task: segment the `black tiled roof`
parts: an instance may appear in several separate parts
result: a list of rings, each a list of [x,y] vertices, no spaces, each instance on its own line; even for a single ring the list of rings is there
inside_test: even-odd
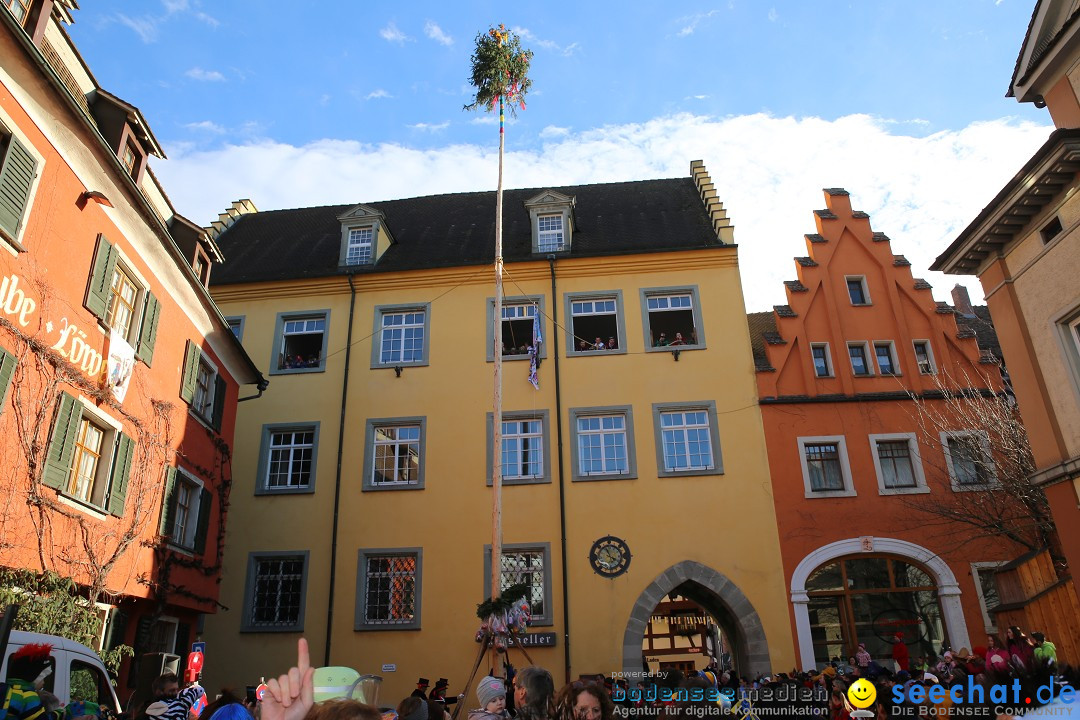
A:
[[[959,331],[974,334],[979,348],[983,356],[991,356],[999,360],[1003,357],[994,326],[987,306],[973,306],[974,316],[962,315],[958,311],[955,315]]]
[[[838,216],[834,214],[831,210],[827,209],[821,209],[813,211],[820,219],[837,219]]]
[[[902,267],[903,266],[910,266],[911,262],[903,255],[894,255],[894,260],[893,262],[894,266]]]
[[[820,234],[805,234],[804,237],[812,243],[824,243],[828,241]]]
[[[889,242],[890,238],[883,232],[873,232],[872,237],[873,242]]]
[[[915,279],[914,286],[913,284],[914,289],[932,289],[932,285],[924,279],[919,278]]]
[[[810,257],[796,257],[795,259],[801,266],[806,267],[814,267],[818,266],[818,263]]]
[[[869,219],[870,217],[869,213],[860,210],[858,211],[852,211],[852,218],[861,219]]]
[[[342,226],[337,219],[354,205],[342,205],[258,212],[242,216],[217,239],[228,262],[214,269],[211,285],[322,277],[353,272],[360,274],[494,263],[495,191],[438,195],[365,204],[385,214],[384,224],[395,241],[374,266],[338,267]],[[576,198],[571,256],[599,256],[695,249],[721,246],[692,178],[681,178],[578,186],[504,190],[504,256],[507,262],[538,259],[531,253],[532,235],[529,213],[523,203],[549,189]]]
[[[774,305],[774,312],[780,317],[798,317],[798,315],[790,305]]]
[[[809,289],[798,280],[791,280],[789,281],[783,281],[786,287],[793,292],[807,292]]]
[[[765,349],[765,335],[773,336],[778,334],[773,311],[764,312],[748,313],[747,318],[755,367],[759,371],[770,371],[775,370],[769,363]]]

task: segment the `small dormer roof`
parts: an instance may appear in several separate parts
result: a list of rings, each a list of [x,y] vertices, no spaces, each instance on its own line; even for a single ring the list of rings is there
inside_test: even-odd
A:
[[[553,190],[547,189],[539,194],[525,201],[524,206],[529,209],[549,205],[569,205],[572,209],[576,204],[576,197],[563,194]]]
[[[148,153],[162,159],[167,157],[140,110],[136,107],[101,88],[97,88],[94,92],[98,98],[106,101],[122,110],[126,115],[133,128],[136,137],[145,144]]]
[[[343,213],[337,216],[338,220],[343,223],[359,219],[372,219],[385,220],[385,213],[370,205],[362,204],[358,204],[349,208]]]

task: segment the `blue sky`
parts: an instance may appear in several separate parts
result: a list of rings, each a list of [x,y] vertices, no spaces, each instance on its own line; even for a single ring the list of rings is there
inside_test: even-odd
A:
[[[497,132],[493,116],[461,111],[470,98],[469,59],[476,33],[499,21],[517,30],[535,54],[528,107],[508,127],[507,183],[511,188],[684,176],[692,159],[704,159],[736,226],[748,306],[753,310],[785,302],[781,281],[795,276],[791,256],[806,254],[801,234],[814,231],[812,209],[823,206],[821,187],[846,186],[854,201],[933,284],[941,299],[956,280],[930,276],[923,270],[1045,139],[1051,129],[1048,113],[1003,97],[1035,0],[974,0],[830,3],[809,0],[785,2],[652,3],[334,2],[285,3],[278,0],[102,0],[84,3],[69,31],[102,86],[140,108],[171,159],[153,165],[179,212],[205,225],[234,198],[249,197],[262,209],[383,200],[398,197],[494,188]]]

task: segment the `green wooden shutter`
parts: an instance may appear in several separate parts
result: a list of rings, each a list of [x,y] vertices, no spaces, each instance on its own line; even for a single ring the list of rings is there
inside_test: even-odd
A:
[[[118,433],[118,437],[114,457],[112,470],[108,503],[108,510],[111,515],[123,517],[126,496],[131,470],[134,451],[134,442],[132,438],[122,433]]]
[[[214,430],[220,431],[222,423],[222,419],[227,393],[227,384],[220,374],[215,377],[215,386],[213,406],[213,414],[211,420],[211,424]]]
[[[176,477],[177,470],[173,467],[168,467],[166,473],[166,480],[160,526],[159,531],[162,536],[170,537],[175,519],[177,482]]]
[[[188,339],[187,344],[180,395],[183,400],[190,405],[193,399],[197,380],[199,362],[201,355],[201,351],[197,345],[192,341]]]
[[[197,554],[204,554],[206,549],[210,514],[212,503],[212,494],[207,489],[203,488],[200,493],[200,497],[198,519],[194,541],[194,549]]]
[[[70,472],[75,439],[81,417],[81,405],[74,397],[66,393],[62,393],[57,403],[56,418],[41,480],[50,487],[60,489],[66,485]]]
[[[152,362],[161,304],[153,294],[147,292],[141,327],[136,350],[136,356],[150,366]]]
[[[8,142],[0,164],[0,229],[12,239],[16,239],[30,196],[30,190],[35,176],[36,158],[13,135],[8,137]]]
[[[111,285],[117,262],[117,253],[114,246],[103,235],[99,235],[87,293],[85,305],[95,316],[104,321],[106,317],[111,297]]]
[[[0,413],[3,413],[3,408],[13,377],[14,370],[17,363],[17,358],[12,354],[0,347]]]

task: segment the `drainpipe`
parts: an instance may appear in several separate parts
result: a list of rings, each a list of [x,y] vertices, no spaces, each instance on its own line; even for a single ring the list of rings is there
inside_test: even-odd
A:
[[[334,597],[336,581],[336,560],[338,540],[339,513],[343,458],[343,448],[347,402],[347,395],[351,355],[356,292],[353,280],[353,275],[349,274],[347,278],[350,290],[350,306],[344,367],[344,373],[341,396],[341,407],[336,468],[330,564],[327,619],[325,643],[324,666],[330,666],[332,630],[334,607]]]
[[[555,255],[548,255],[552,295],[552,347],[555,369],[556,424],[557,432],[557,457],[559,481],[560,538],[562,580],[562,599],[564,623],[564,661],[565,683],[571,682],[571,663],[570,646],[567,553],[565,488],[564,479],[564,443],[563,434],[559,350],[559,331],[558,324],[555,264]]]
[[[237,403],[260,398],[268,387],[269,381],[262,377],[257,384],[257,394],[241,398],[238,398]]]

